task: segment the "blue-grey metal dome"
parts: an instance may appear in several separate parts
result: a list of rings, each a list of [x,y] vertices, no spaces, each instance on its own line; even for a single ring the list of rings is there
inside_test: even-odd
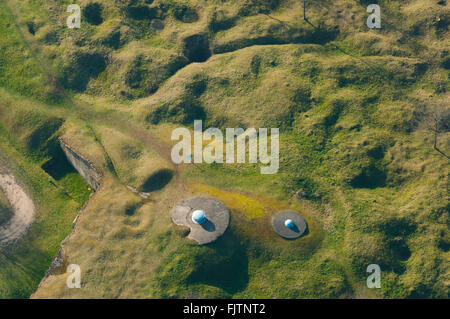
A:
[[[192,221],[197,224],[201,225],[202,224],[206,221],[206,217],[203,211],[201,210],[197,210],[193,212],[192,217]]]
[[[286,219],[285,224],[286,227],[290,229],[293,229],[295,226],[295,224],[292,219]]]

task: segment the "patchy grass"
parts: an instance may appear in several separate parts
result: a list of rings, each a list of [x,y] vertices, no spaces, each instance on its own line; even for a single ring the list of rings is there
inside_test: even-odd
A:
[[[0,5],[0,34],[2,38],[0,42],[0,86],[7,89],[15,91],[25,96],[30,97],[52,103],[60,101],[59,95],[53,87],[49,83],[39,64],[34,58],[32,52],[24,42],[20,34],[17,30],[16,21],[11,18],[8,7],[3,2]]]
[[[48,182],[48,178],[44,171],[29,157],[16,151],[11,143],[3,137],[4,129],[0,128],[2,132],[1,143],[1,159],[2,165],[8,165],[16,175],[27,187],[30,191],[37,210],[37,214],[34,222],[27,234],[18,242],[1,250],[0,257],[1,270],[0,275],[0,295],[4,298],[28,298],[38,285],[59,247],[59,243],[65,238],[70,231],[72,222],[81,207],[79,203],[75,202],[60,189]],[[9,163],[10,159],[15,165]],[[7,154],[8,159],[4,158]]]
[[[122,133],[106,127],[96,127],[100,134],[101,141],[104,146],[106,151],[111,158],[116,173],[121,181],[125,184],[133,187],[143,192],[150,192],[162,189],[170,182],[174,173],[172,165],[160,157],[155,151],[145,147],[140,143]]]
[[[12,215],[11,207],[9,202],[6,196],[3,192],[4,191],[0,191],[0,225],[4,223],[10,219]]]
[[[423,128],[425,106],[432,103],[448,104],[448,7],[429,1],[379,1],[385,11],[382,30],[367,30],[364,23],[367,14],[361,1],[333,1],[309,4],[308,18],[315,28],[304,21],[301,1],[214,1],[192,0],[178,3],[166,0],[148,2],[99,1],[99,7],[82,0],[88,19],[81,30],[62,29],[66,16],[60,13],[60,1],[8,1],[25,37],[21,37],[8,12],[2,9],[0,70],[2,139],[12,145],[7,153],[29,176],[31,190],[43,213],[36,226],[48,231],[23,242],[46,257],[29,264],[37,269],[31,278],[8,265],[0,273],[8,281],[0,287],[0,296],[27,296],[33,290],[72,219],[75,210],[88,195],[82,183],[69,173],[57,180],[78,202],[60,199],[61,191],[50,192],[41,166],[54,156],[55,137],[60,136],[105,174],[103,185],[89,202],[73,234],[62,244],[65,261],[81,265],[83,275],[82,290],[66,290],[66,273],[48,277],[34,297],[237,298],[298,298],[325,297],[446,298],[448,294],[448,159],[433,148],[433,134]],[[280,127],[280,172],[272,176],[261,176],[257,165],[180,165],[175,169],[169,162],[171,129],[182,125],[191,128],[194,119],[204,119],[204,127]],[[212,196],[222,201],[232,212],[231,226],[224,236],[212,245],[198,246],[185,240],[184,232],[171,225],[170,211],[179,201],[194,195]],[[289,208],[300,211],[308,221],[311,234],[297,241],[286,242],[271,232],[270,219],[277,211]],[[382,266],[382,290],[375,292],[366,289],[366,266],[374,262]],[[62,104],[55,103],[47,79],[57,77],[69,91]],[[439,135],[439,149],[449,155],[448,131]],[[124,186],[155,192],[145,201]],[[164,20],[164,29],[157,33],[151,27],[151,19]],[[64,212],[54,220],[46,218],[60,206]],[[26,260],[25,253],[20,249],[9,257]],[[39,50],[29,51],[23,40],[34,44]],[[25,100],[22,96],[32,96],[48,104]],[[47,227],[59,230],[51,234]]]

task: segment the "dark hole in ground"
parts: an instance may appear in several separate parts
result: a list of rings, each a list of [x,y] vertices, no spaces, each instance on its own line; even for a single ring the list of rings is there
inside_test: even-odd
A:
[[[27,25],[28,32],[33,35],[35,35],[36,29],[34,24],[31,20],[29,23],[28,21],[26,25]]]
[[[428,299],[432,295],[433,291],[430,287],[423,283],[418,283],[417,285],[412,291],[409,296],[409,298],[416,299]]]
[[[443,251],[446,252],[448,252],[450,247],[450,242],[446,240],[442,239],[441,239],[438,244],[438,248]]]
[[[161,83],[162,83],[172,75],[187,64],[190,62],[183,56],[175,56],[169,57],[169,62],[162,64],[158,62],[142,56],[137,56],[131,64],[127,68],[125,76],[125,83],[129,88],[133,89],[132,93],[137,97],[145,96],[153,93],[157,91]]]
[[[174,119],[178,119],[178,121],[186,125],[191,123],[195,120],[206,120],[206,114],[200,102],[193,100],[188,99],[187,101],[182,103],[175,108],[170,111],[170,116],[174,116]]]
[[[129,216],[133,216],[136,212],[142,205],[141,203],[132,203],[134,204],[127,205],[125,209],[125,214]]]
[[[63,71],[63,82],[65,86],[76,91],[80,92],[85,91],[89,82],[91,78],[95,78],[102,72],[106,69],[107,64],[106,59],[102,54],[98,53],[91,53],[77,52],[73,58],[73,63],[69,64]]]
[[[103,39],[101,43],[104,45],[114,49],[118,49],[121,45],[121,35],[120,31],[116,31],[112,33],[109,36],[104,39]]]
[[[401,275],[405,273],[406,271],[406,267],[403,263],[399,262],[397,263],[396,263],[391,267],[393,272],[397,274],[397,275]],[[389,269],[388,267],[387,269]]]
[[[68,160],[66,156],[61,148],[56,148],[53,157],[42,165],[42,169],[45,171],[57,181],[61,180],[63,177],[70,173],[77,173],[70,162]]]
[[[439,19],[435,24],[435,26],[439,34],[440,33],[447,32],[450,23],[450,19],[449,18],[445,16],[442,16],[437,19]]]
[[[331,105],[332,109],[331,113],[327,116],[326,116],[324,120],[324,124],[327,129],[336,124],[339,119],[340,116],[346,105],[343,101],[338,100],[331,103],[333,104]]]
[[[407,236],[415,232],[416,228],[417,228],[416,224],[410,221],[405,218],[391,218],[379,224],[379,227],[381,231],[383,231],[390,237]]]
[[[185,38],[183,41],[183,53],[190,62],[203,62],[207,60],[211,55],[211,51],[209,46],[209,42],[208,38],[206,34],[196,34]]]
[[[130,68],[130,70],[126,73],[125,78],[125,82],[129,87],[133,89],[140,88],[142,84],[143,78],[146,72],[137,66]]]
[[[163,169],[150,176],[141,188],[141,191],[146,192],[151,192],[159,190],[163,188],[170,182],[173,177],[173,173],[171,170],[167,169]]]
[[[195,80],[187,85],[186,87],[189,92],[195,97],[199,97],[205,92],[206,88],[207,85],[206,80],[202,79],[198,80]]]
[[[51,180],[48,181],[64,192],[68,196],[75,201],[82,204],[88,200],[93,190],[87,182],[75,169],[69,161],[58,143],[54,146],[49,154],[51,154],[51,159],[44,163],[41,168],[57,181],[57,185]]]
[[[188,7],[183,5],[179,5],[174,8],[173,11],[174,16],[176,19],[186,23],[191,23],[196,21],[200,18],[199,17],[196,11]]]
[[[378,4],[379,0],[359,0],[359,3],[362,5],[377,4]]]
[[[386,184],[386,173],[383,171],[372,165],[362,169],[361,173],[352,179],[350,183],[352,187],[357,188],[366,188],[373,189],[379,187],[384,187]]]
[[[394,239],[396,240],[392,240],[389,244],[389,247],[391,250],[393,254],[395,259],[401,261],[405,261],[409,259],[411,255],[411,252],[409,248],[403,239]]]
[[[133,19],[136,20],[150,20],[158,18],[161,18],[161,15],[159,9],[155,7],[152,8],[147,6],[131,6],[126,8],[126,13],[128,17]]]
[[[102,6],[100,3],[94,2],[90,2],[92,3],[87,4],[83,11],[84,18],[85,18],[87,22],[93,25],[99,25],[103,22],[102,13]]]
[[[367,154],[371,157],[378,160],[383,158],[384,156],[384,150],[382,146],[378,146],[372,149],[368,150]]]

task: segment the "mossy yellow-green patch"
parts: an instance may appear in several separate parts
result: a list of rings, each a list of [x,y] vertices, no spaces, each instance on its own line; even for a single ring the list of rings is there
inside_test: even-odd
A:
[[[224,190],[203,184],[194,184],[190,186],[194,192],[200,192],[216,198],[222,201],[225,205],[231,209],[237,210],[241,212],[245,218],[249,220],[261,217],[267,214],[270,214],[270,210],[268,206],[264,205],[261,200],[256,199],[245,195]]]

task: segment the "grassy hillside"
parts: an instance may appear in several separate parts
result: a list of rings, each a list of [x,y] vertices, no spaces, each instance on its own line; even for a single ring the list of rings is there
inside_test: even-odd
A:
[[[59,246],[59,242],[70,232],[72,222],[82,205],[72,199],[65,190],[58,186],[49,182],[48,177],[36,162],[16,150],[10,142],[3,136],[4,130],[2,129],[0,156],[0,165],[8,167],[27,188],[31,192],[37,211],[34,222],[27,234],[20,240],[11,246],[2,247],[0,253],[0,262],[1,266],[0,277],[0,297],[5,298],[27,298],[36,288],[45,273]],[[13,161],[15,165],[9,162]]]
[[[382,30],[369,30],[365,25],[367,1],[345,0],[309,2],[305,22],[302,1],[281,0],[277,1],[241,0],[220,1],[190,0],[121,1],[79,0],[83,13],[81,29],[67,29],[65,10],[70,1],[8,0],[1,11],[0,34],[0,122],[8,156],[26,172],[33,196],[44,213],[36,225],[60,225],[58,235],[44,232],[32,240],[24,239],[23,247],[42,245],[47,248],[36,275],[20,293],[13,279],[0,286],[0,296],[31,295],[49,259],[68,232],[74,213],[91,194],[87,186],[65,162],[55,141],[60,136],[104,174],[101,188],[90,199],[73,232],[61,243],[64,262],[79,264],[82,270],[82,289],[66,289],[63,270],[45,279],[33,297],[166,298],[205,297],[267,298],[350,297],[403,298],[448,298],[449,294],[449,127],[449,4],[445,1],[377,1],[382,8]],[[182,125],[192,130],[194,119],[204,119],[204,127],[280,127],[280,169],[277,175],[260,175],[259,164],[213,165],[173,165],[170,160],[171,130]],[[171,225],[170,210],[182,200],[195,195],[211,196],[223,202],[232,212],[230,229],[215,243],[201,247],[185,240],[186,231]],[[269,219],[280,210],[291,208],[302,212],[311,230],[307,236],[296,241],[284,241],[273,233]],[[366,289],[367,266],[375,263],[382,267],[382,289]],[[45,216],[58,205],[66,207],[56,221]],[[49,177],[59,192],[45,192]],[[11,256],[22,258],[21,248],[11,248]],[[146,200],[127,188],[150,193]]]

